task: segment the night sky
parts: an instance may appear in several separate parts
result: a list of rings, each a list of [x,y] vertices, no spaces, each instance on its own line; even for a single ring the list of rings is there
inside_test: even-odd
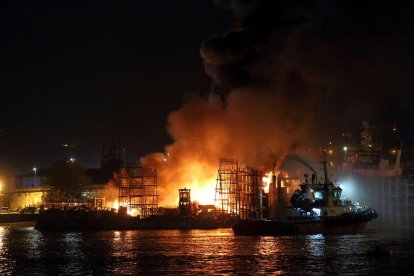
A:
[[[205,75],[199,52],[200,42],[216,30],[221,31],[231,22],[231,16],[218,9],[209,1],[86,1],[81,4],[70,1],[3,1],[0,5],[1,61],[0,65],[1,75],[0,87],[2,98],[0,122],[0,159],[2,165],[16,166],[23,170],[27,170],[34,166],[47,166],[56,159],[63,158],[68,151],[87,166],[96,167],[100,165],[100,154],[106,126],[111,123],[119,150],[125,146],[128,160],[162,149],[170,141],[165,129],[168,114],[178,108],[187,93],[208,94],[211,80]],[[63,144],[73,145],[74,149],[61,148]]]
[[[2,170],[9,168],[28,173],[33,166],[46,167],[56,160],[71,154],[87,167],[99,167],[101,150],[106,126],[111,123],[119,150],[125,147],[128,160],[132,161],[152,152],[160,151],[171,141],[166,129],[168,114],[180,107],[190,93],[194,93],[206,97],[216,85],[206,73],[200,51],[201,44],[213,34],[222,34],[228,31],[234,15],[231,9],[223,9],[224,4],[233,4],[236,18],[244,16],[242,7],[261,1],[209,1],[205,0],[125,1],[85,1],[81,2],[62,1],[2,1],[0,5],[0,65],[1,75],[0,86],[2,103],[0,110],[0,163]],[[304,14],[310,21],[301,25],[298,32],[286,39],[295,44],[294,51],[281,50],[284,63],[295,69],[290,71],[286,86],[292,98],[306,90],[310,93],[322,93],[331,120],[327,120],[333,130],[340,131],[360,125],[360,120],[369,119],[379,122],[396,123],[408,134],[414,134],[413,118],[414,28],[413,5],[406,1],[295,1],[311,3]],[[270,21],[262,20],[259,24],[272,26]],[[235,82],[227,82],[226,88],[230,90]],[[63,144],[71,145],[72,149],[62,148]],[[265,15],[271,18],[271,9]]]

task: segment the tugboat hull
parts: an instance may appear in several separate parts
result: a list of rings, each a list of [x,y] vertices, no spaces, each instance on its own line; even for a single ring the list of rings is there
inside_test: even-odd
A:
[[[270,236],[297,235],[302,235],[321,234],[328,235],[351,234],[356,234],[362,232],[369,221],[377,217],[377,213],[372,209],[364,210],[366,211],[350,214],[346,214],[336,217],[300,218],[292,218],[284,220],[241,220],[233,226],[234,235],[247,235]]]

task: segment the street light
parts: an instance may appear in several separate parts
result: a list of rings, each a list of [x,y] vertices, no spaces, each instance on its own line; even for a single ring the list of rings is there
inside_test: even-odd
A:
[[[36,182],[37,178],[36,180],[37,172],[37,168],[35,167],[33,168],[34,174],[34,186],[37,186],[37,180]]]
[[[346,146],[344,146],[343,149],[345,153],[345,159],[347,157],[347,153],[348,147]]]

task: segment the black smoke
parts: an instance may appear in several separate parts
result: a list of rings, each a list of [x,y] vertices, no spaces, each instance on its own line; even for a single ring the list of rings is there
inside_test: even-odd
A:
[[[241,88],[266,90],[283,98],[283,104],[293,107],[292,116],[297,118],[312,117],[313,129],[319,130],[311,136],[324,137],[352,129],[358,129],[362,120],[370,120],[378,125],[396,123],[408,127],[411,116],[410,104],[414,102],[411,90],[414,86],[411,77],[413,70],[410,65],[414,60],[414,39],[411,33],[414,23],[409,12],[413,5],[406,1],[298,1],[272,1],[222,0],[215,1],[218,7],[232,11],[234,16],[234,24],[219,34],[213,35],[202,43],[200,50],[207,74],[213,79],[212,92],[221,95],[224,101],[232,90]]]

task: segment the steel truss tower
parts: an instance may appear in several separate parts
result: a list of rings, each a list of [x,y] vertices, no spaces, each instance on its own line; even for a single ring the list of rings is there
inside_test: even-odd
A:
[[[246,168],[239,171],[240,202],[240,219],[259,219],[263,218],[263,197],[262,176],[261,172],[254,169]]]
[[[215,204],[218,214],[237,216],[242,219],[263,218],[262,200],[263,196],[262,175],[260,171],[249,168],[240,168],[237,160],[229,159],[220,159],[219,168],[217,177],[215,197]]]
[[[128,209],[135,209],[138,211],[138,215],[142,217],[147,217],[158,213],[158,204],[157,181],[157,177],[156,170],[139,167],[122,167],[119,174],[117,175],[119,191],[119,205],[128,207]]]
[[[218,215],[223,214],[234,216],[237,216],[239,210],[240,202],[238,182],[238,161],[231,159],[220,159],[219,168],[217,177],[216,181],[215,198],[215,203],[217,210]]]

